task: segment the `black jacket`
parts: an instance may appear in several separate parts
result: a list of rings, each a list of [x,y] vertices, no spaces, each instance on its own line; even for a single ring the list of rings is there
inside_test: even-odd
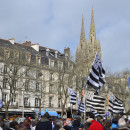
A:
[[[50,121],[46,118],[43,118],[37,123],[36,128],[35,130],[52,130],[52,125]]]

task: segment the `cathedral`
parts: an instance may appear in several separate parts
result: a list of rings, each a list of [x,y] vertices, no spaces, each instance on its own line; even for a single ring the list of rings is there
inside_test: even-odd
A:
[[[81,77],[88,77],[88,75],[92,66],[92,64],[94,60],[96,52],[100,52],[99,53],[101,57],[101,48],[99,39],[97,42],[95,28],[94,18],[93,9],[92,11],[91,21],[90,30],[89,38],[90,39],[86,40],[85,35],[84,23],[84,19],[82,15],[82,24],[80,38],[80,42],[76,50],[75,58],[76,74],[77,75]]]
[[[101,49],[100,41],[96,39],[96,33],[95,28],[94,17],[93,8],[92,11],[91,20],[89,36],[88,40],[86,40],[85,36],[84,19],[82,15],[82,22],[80,38],[80,42],[78,46],[77,47],[75,55],[75,73],[79,80],[79,78],[80,76],[81,81],[79,81],[79,85],[76,85],[81,89],[86,85],[86,81],[90,72],[96,53],[97,52],[99,52],[101,60],[102,60],[102,56]],[[128,76],[129,76],[128,72],[124,73],[123,72],[122,76],[118,76],[114,75],[106,76],[106,83],[105,85],[101,87],[101,89],[99,93],[99,95],[102,95],[103,97],[107,97],[109,91],[113,92],[116,96],[122,100],[125,108],[125,112],[128,113],[130,112],[129,96],[128,83]],[[89,89],[93,90],[89,87],[88,89]],[[107,106],[107,101],[106,104]]]

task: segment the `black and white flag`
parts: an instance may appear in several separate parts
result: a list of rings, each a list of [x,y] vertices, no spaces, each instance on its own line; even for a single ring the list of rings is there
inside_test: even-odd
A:
[[[120,114],[124,112],[123,102],[118,98],[111,92],[109,94],[109,107],[108,111],[113,112],[115,114]]]
[[[94,95],[94,93],[89,91],[88,91],[86,95],[86,107],[94,109],[100,114],[104,114],[105,112],[105,98],[102,97],[98,95]]]
[[[86,110],[84,103],[81,102],[79,98],[78,101],[77,110],[81,112],[85,112]]]
[[[95,117],[99,116],[99,114],[95,109],[91,108],[90,107],[90,111],[93,113]]]
[[[91,71],[90,72],[87,82],[88,85],[92,87],[98,91],[99,91],[100,87],[104,85],[102,84],[105,84],[106,80],[105,82],[105,70],[103,69],[99,54],[98,51],[97,53],[94,60]]]
[[[76,98],[77,94],[70,88],[68,88],[69,95],[70,99],[70,103],[74,105],[76,104]]]

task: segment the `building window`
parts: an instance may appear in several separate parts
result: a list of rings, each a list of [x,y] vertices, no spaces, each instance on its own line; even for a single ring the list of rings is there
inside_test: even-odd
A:
[[[50,73],[50,74],[49,78],[51,82],[53,79],[53,73]]]
[[[40,65],[41,61],[39,57],[37,60],[37,64]]]
[[[61,92],[61,87],[59,85],[58,90],[59,95]]]
[[[52,97],[49,97],[49,107],[52,107]]]
[[[5,78],[3,80],[3,88],[6,88],[7,84],[7,80],[9,79]]]
[[[16,105],[16,95],[14,95],[12,99],[12,105]]]
[[[28,84],[29,86],[29,82],[27,80],[25,83],[25,90],[28,90],[29,89]]]
[[[7,67],[8,66],[4,65],[4,74],[8,73],[7,72]]]
[[[17,73],[17,67],[14,67],[14,73]]]
[[[52,90],[52,84],[50,84],[49,87],[49,91],[51,94]]]
[[[29,101],[27,100],[30,100],[26,97],[25,99],[24,97],[24,106],[29,106]]]
[[[26,70],[25,75],[25,76],[29,76],[29,70]]]
[[[7,101],[7,94],[3,94],[3,100],[6,101]]]
[[[16,89],[16,80],[14,80],[14,89]]]
[[[39,91],[39,83],[36,83],[36,91]]]
[[[52,60],[50,60],[50,68],[54,68],[54,61]]]
[[[27,63],[30,64],[30,56],[28,56],[27,59]]]
[[[63,63],[61,62],[58,63],[58,68],[61,70],[63,67]]]
[[[38,107],[39,105],[39,99],[37,98],[35,98],[35,106]]]
[[[60,109],[61,105],[61,100],[62,99],[58,98],[58,106]]]
[[[6,61],[9,57],[9,53],[10,52],[6,51],[4,56],[5,58]]]

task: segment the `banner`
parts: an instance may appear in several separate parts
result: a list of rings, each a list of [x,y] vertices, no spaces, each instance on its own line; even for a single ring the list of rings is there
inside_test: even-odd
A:
[[[129,105],[130,103],[130,77],[128,77],[128,81],[129,93]]]

